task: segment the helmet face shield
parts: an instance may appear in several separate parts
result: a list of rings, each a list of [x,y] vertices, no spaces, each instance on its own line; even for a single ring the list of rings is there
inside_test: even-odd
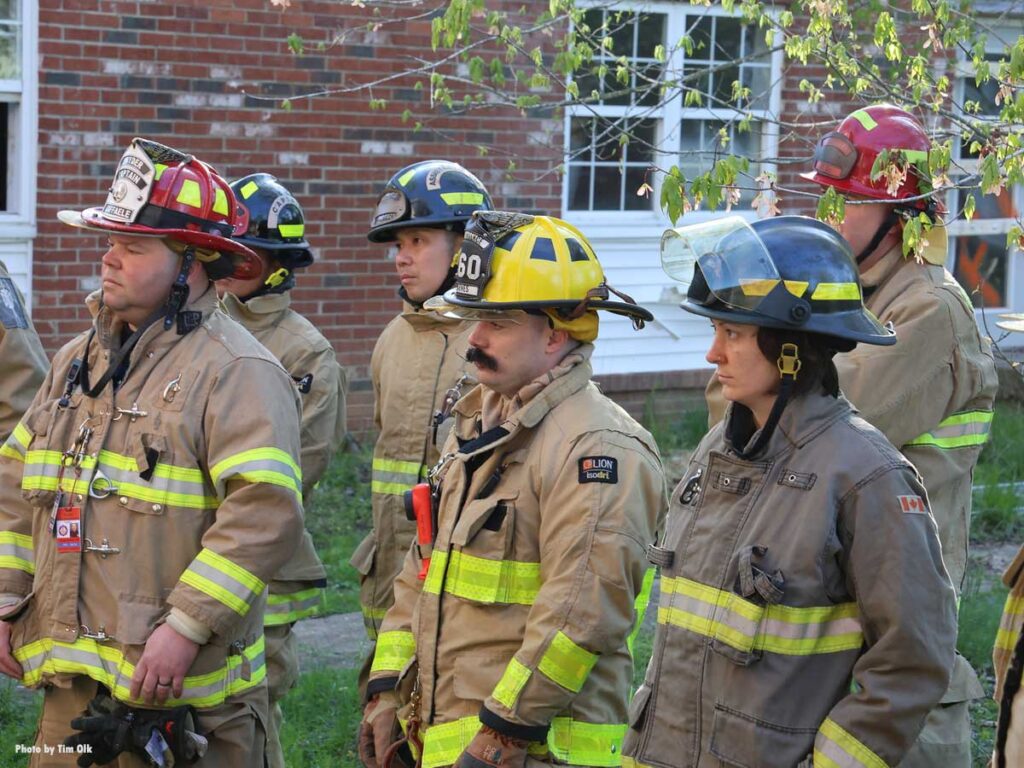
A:
[[[832,132],[825,135],[817,144],[814,157],[813,168],[817,173],[832,179],[841,180],[848,178],[855,167],[859,154],[857,148],[846,135],[836,132]]]
[[[402,220],[408,217],[409,209],[408,200],[402,192],[396,189],[387,189],[379,198],[375,212],[371,222],[371,228]]]
[[[774,262],[762,241],[746,221],[736,215],[697,225],[668,230],[662,237],[661,256],[664,271],[686,287],[689,301],[705,305],[717,301],[731,308],[751,312],[755,311],[769,293],[781,280]]]

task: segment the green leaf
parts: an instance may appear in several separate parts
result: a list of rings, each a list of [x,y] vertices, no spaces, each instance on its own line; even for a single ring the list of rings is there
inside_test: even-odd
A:
[[[302,37],[295,33],[291,33],[286,40],[288,46],[292,53],[296,55],[302,55],[304,52],[304,41]]]
[[[963,214],[966,220],[971,220],[975,214],[976,202],[975,195],[973,194],[968,195],[964,205]]]

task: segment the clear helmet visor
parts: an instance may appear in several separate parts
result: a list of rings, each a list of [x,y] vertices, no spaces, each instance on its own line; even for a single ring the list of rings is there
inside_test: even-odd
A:
[[[668,276],[682,284],[690,301],[703,304],[717,300],[732,308],[753,311],[781,281],[773,259],[762,241],[748,223],[738,215],[668,230],[661,239],[661,257],[663,269]]]

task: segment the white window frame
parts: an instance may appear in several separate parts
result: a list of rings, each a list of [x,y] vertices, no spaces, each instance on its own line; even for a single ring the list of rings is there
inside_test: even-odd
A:
[[[947,224],[949,239],[949,249],[946,266],[950,273],[956,274],[956,237],[961,236],[975,236],[998,235],[1005,237],[1017,220],[1011,218],[967,220],[959,215]],[[985,313],[996,313],[1024,309],[1024,259],[1020,259],[1021,249],[1012,246],[1008,251],[1005,289],[1006,305],[997,307],[985,306]],[[1005,45],[1024,33],[1024,20],[1019,19],[1008,22],[1004,19],[999,35],[990,34],[986,44],[986,53],[1003,54]],[[975,76],[969,61],[962,52],[955,63],[954,98],[958,104],[963,104],[965,78]],[[965,173],[972,173],[977,167],[977,160],[959,159],[959,138],[954,143],[953,160]],[[1017,212],[1024,212],[1024,185],[1017,185],[1007,191]],[[946,193],[946,206],[948,211],[959,214],[958,199],[958,190],[953,189]],[[982,308],[975,308],[976,318],[981,322]],[[963,286],[969,293],[974,286]]]
[[[569,209],[569,153],[572,118],[592,116],[595,112],[610,117],[652,118],[658,120],[657,141],[663,151],[655,153],[654,164],[665,168],[679,163],[680,133],[684,115],[689,119],[729,121],[737,116],[733,110],[707,107],[685,107],[680,95],[659,108],[618,105],[588,107],[573,104],[567,108],[564,120],[565,171],[563,175],[562,200],[563,217],[583,230],[591,240],[620,239],[640,235],[658,236],[672,224],[660,205],[662,174],[652,174],[652,209],[648,211],[586,211]],[[598,0],[578,0],[580,8],[603,8],[641,13],[660,13],[666,16],[666,51],[686,33],[687,19],[698,15],[741,16],[738,12],[730,14],[718,5],[706,7],[662,0],[610,2]],[[761,155],[766,158],[777,157],[779,141],[778,126],[771,118],[781,109],[783,51],[777,50],[771,55],[769,73],[771,91],[767,108],[761,112],[768,118],[762,124]],[[743,199],[730,213],[752,220],[757,218],[756,212],[749,207],[754,195],[745,193]],[[727,214],[724,210],[711,211],[703,209],[686,214],[686,223],[690,224]],[[665,64],[671,70],[682,71],[685,54],[683,50],[674,50]],[[761,162],[761,170],[774,173],[777,169],[773,162]]]
[[[38,84],[39,62],[38,39],[38,2],[34,0],[16,0],[19,5],[21,32],[20,58],[21,66],[21,79],[0,79],[0,101],[18,105],[15,116],[9,119],[9,131],[7,151],[10,182],[7,192],[7,211],[0,211],[0,252],[12,276],[25,295],[26,302],[31,309],[32,285],[32,242],[37,233],[36,212],[38,125]]]

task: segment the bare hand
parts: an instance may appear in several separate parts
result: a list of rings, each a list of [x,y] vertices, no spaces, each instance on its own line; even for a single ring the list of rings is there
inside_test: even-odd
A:
[[[13,656],[10,642],[11,632],[11,626],[7,621],[0,620],[0,672],[10,677],[21,680],[23,672],[21,666]]]
[[[196,643],[180,634],[167,624],[161,624],[150,636],[146,643],[144,651],[132,677],[130,694],[133,699],[140,699],[148,704],[163,705],[172,694],[174,698],[181,698],[183,691],[183,681],[198,653],[200,646]]]

